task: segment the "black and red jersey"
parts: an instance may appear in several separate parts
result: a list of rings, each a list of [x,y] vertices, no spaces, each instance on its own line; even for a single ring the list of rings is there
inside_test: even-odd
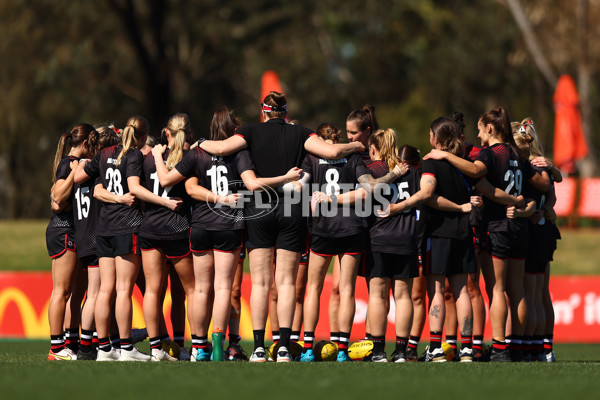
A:
[[[73,191],[67,201],[68,205],[62,209],[68,210],[53,214],[47,227],[47,233],[57,234],[73,232],[74,227],[73,214],[69,207],[73,202]],[[79,160],[77,157],[71,156],[64,156],[61,160],[56,171],[56,181],[66,179],[71,172],[70,164],[72,161]]]
[[[535,174],[529,161],[520,158],[510,145],[502,143],[498,143],[481,149],[477,160],[481,161],[487,168],[487,179],[494,186],[503,190],[507,193],[515,197],[521,195],[524,187],[524,182],[529,180]],[[488,231],[506,231],[507,227],[506,206],[490,201],[486,201],[484,211],[484,216],[488,223]]]
[[[143,219],[140,231],[140,236],[152,239],[163,239],[168,240],[181,239],[189,237],[189,233],[191,214],[189,197],[185,188],[185,181],[182,181],[169,188],[163,188],[160,184],[156,168],[154,156],[151,152],[145,158],[143,164],[143,179],[146,189],[158,196],[170,198],[180,198],[185,202],[177,211],[173,211],[167,208],[151,202],[147,202],[143,215]],[[169,153],[169,148],[163,154],[163,162],[167,160]]]
[[[73,214],[75,230],[75,238],[77,249],[78,257],[83,257],[96,254],[96,232],[102,203],[94,198],[94,189],[96,184],[101,182],[99,179],[91,179],[91,178],[81,183],[75,183],[73,189],[74,196],[73,209]]]
[[[240,176],[245,171],[254,169],[254,165],[249,152],[244,150],[232,155],[221,157],[212,155],[198,147],[188,152],[175,167],[184,177],[197,176],[199,185],[219,195],[226,196],[232,193],[236,193],[244,186]],[[223,230],[244,229],[243,212],[243,206],[232,208],[210,202],[198,201],[193,201],[192,226],[207,230],[218,231]]]
[[[123,145],[117,145],[104,149],[99,153],[85,166],[84,170],[89,177],[93,179],[99,178],[104,188],[113,194],[122,195],[129,192],[127,178],[133,176],[142,177],[142,169],[143,155],[138,149],[131,148],[122,157],[118,166],[116,164],[117,158],[121,151]],[[129,206],[121,204],[103,203],[100,212],[100,220],[98,221],[97,234],[101,236],[112,236],[139,232],[142,220],[142,213],[137,205]]]
[[[314,190],[318,190],[330,195],[338,194],[354,190],[359,176],[370,175],[371,171],[366,167],[359,154],[352,154],[346,157],[336,160],[322,159],[309,153],[302,164],[303,171],[311,175]],[[365,222],[356,212],[354,206],[346,207],[338,205],[337,210],[325,211],[323,207],[329,207],[323,203],[312,221],[312,234],[331,237],[341,237],[354,235],[363,232],[365,228]]]
[[[436,180],[436,187],[434,193],[460,205],[470,202],[470,193],[471,183],[453,166],[447,160],[424,160],[422,166],[422,175],[432,175]],[[471,235],[469,220],[469,214],[441,211],[428,206],[428,216],[426,234],[429,237],[434,237],[460,239],[465,239]]]
[[[417,241],[418,237],[417,232],[417,209],[413,208],[386,218],[377,218],[370,229],[371,251],[390,254],[416,254],[418,250]],[[396,204],[407,199],[419,190],[419,175],[416,169],[410,168],[408,172],[389,185],[378,185],[375,189],[375,201],[380,194],[391,204]],[[375,161],[369,167],[377,163],[383,164],[387,171],[387,165],[381,162]],[[386,175],[379,173],[380,176]]]

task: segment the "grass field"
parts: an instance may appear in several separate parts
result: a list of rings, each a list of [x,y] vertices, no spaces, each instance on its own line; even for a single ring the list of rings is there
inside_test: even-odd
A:
[[[516,363],[500,364],[480,363],[464,364],[456,363],[434,364],[430,363],[382,364],[358,362],[345,364],[331,363],[291,363],[286,365],[271,363],[259,364],[222,362],[218,363],[100,363],[86,361],[58,363],[45,360],[49,344],[44,341],[0,341],[0,392],[3,399],[59,398],[80,397],[84,399],[122,399],[141,398],[145,399],[207,397],[245,399],[366,399],[392,398],[429,399],[541,399],[598,398],[600,362],[600,345],[557,345],[555,349],[559,363]],[[148,346],[146,341],[139,346],[147,352]]]
[[[0,266],[0,270],[50,270],[51,263],[46,251],[45,236],[45,231],[48,221],[42,220],[5,220],[0,222]],[[568,230],[564,228],[561,233],[563,238],[559,243],[551,269],[553,274],[568,275],[583,275],[600,274],[600,245],[600,229],[590,229]]]

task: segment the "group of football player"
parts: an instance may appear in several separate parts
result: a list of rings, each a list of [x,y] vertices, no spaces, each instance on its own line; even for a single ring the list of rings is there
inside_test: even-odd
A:
[[[561,174],[544,155],[532,120],[512,124],[505,109],[500,107],[480,115],[477,126],[481,147],[465,143],[463,114],[434,119],[428,133],[432,150],[422,160],[416,147],[398,145],[398,135],[393,129],[379,129],[372,105],[352,111],[346,119],[347,143],[340,143],[343,133],[333,124],[323,123],[314,131],[289,121],[285,95],[272,91],[260,105],[261,122],[245,125],[226,107],[215,111],[210,127],[210,138],[194,142],[188,115],[172,115],[153,147],[146,118],[132,115],[123,129],[79,124],[60,138],[53,167],[52,216],[45,236],[52,263],[53,290],[49,304],[51,344],[48,360],[147,361],[176,361],[162,310],[169,276],[174,310],[182,310],[186,298],[192,350],[183,349],[184,311],[174,317],[173,339],[181,347],[180,358],[195,361],[248,360],[239,344],[240,292],[243,259],[247,249],[252,290],[250,300],[254,345],[249,362],[320,360],[313,348],[325,276],[333,263],[333,286],[329,302],[330,338],[337,348],[337,362],[351,361],[348,351],[354,318],[357,275],[364,276],[369,293],[365,338],[374,346],[367,360],[386,363],[385,343],[391,292],[395,308],[395,346],[391,362],[417,361],[417,346],[428,314],[431,341],[421,359],[436,362],[448,360],[442,348],[442,335],[453,348],[453,358],[462,361],[552,361],[553,310],[548,289],[550,263],[559,235],[555,225],[553,181],[561,181]],[[151,355],[138,351],[132,331],[132,293],[136,284],[143,294],[143,312]],[[482,344],[486,310],[479,286],[480,271],[485,281],[492,331],[492,348],[486,352]],[[270,353],[265,345],[265,328],[270,310],[275,347]],[[291,352],[304,329],[301,355]],[[229,345],[224,347],[225,333],[229,332]],[[457,348],[457,331],[461,338],[461,349]],[[212,320],[212,341],[207,340]]]

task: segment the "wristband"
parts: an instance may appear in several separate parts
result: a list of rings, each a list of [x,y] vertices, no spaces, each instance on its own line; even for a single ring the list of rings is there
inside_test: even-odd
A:
[[[197,142],[197,146],[200,147],[201,143],[205,141],[207,139],[202,137],[200,138],[199,138]]]

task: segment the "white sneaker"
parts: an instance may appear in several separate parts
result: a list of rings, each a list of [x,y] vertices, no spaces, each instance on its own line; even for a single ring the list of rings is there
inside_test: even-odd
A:
[[[266,356],[265,350],[263,347],[259,347],[254,350],[254,351],[250,357],[249,361],[252,362],[266,362],[266,359],[265,354]]]
[[[152,356],[145,354],[141,352],[135,347],[134,346],[132,350],[127,350],[121,349],[121,355],[119,359],[119,361],[144,361],[144,362],[152,360]]]
[[[432,351],[427,350],[426,356],[425,359],[426,362],[447,362],[447,360],[444,352],[442,348],[440,347],[441,348],[437,348]]]
[[[171,356],[166,352],[162,349],[158,348],[154,349],[152,349],[152,356],[151,361],[156,362],[165,361],[169,361],[173,362],[178,360],[177,359]]]
[[[56,352],[56,353],[51,350],[49,351],[48,358],[49,361],[70,361],[77,360],[77,355],[70,349],[66,347],[60,351]]]
[[[190,361],[193,362],[197,362],[196,358],[197,352],[198,349],[193,347],[192,346],[190,357]]]
[[[278,363],[287,362],[291,362],[291,356],[286,346],[282,346],[278,349],[277,354],[277,361]]]
[[[461,348],[459,355],[460,362],[464,363],[465,362],[473,362],[473,350],[470,348]]]
[[[120,358],[120,350],[115,349],[111,347],[110,351],[104,351],[100,349],[98,349],[98,351],[96,361],[118,361]]]
[[[184,361],[191,361],[191,357],[190,353],[186,347],[181,347],[180,349],[180,353],[179,360]]]

